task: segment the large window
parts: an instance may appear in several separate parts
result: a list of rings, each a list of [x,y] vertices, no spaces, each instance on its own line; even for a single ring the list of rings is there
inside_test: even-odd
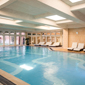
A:
[[[26,33],[22,31],[22,32],[17,31],[17,32],[13,31],[12,29],[10,32],[9,30],[5,30],[5,31],[0,31],[0,45],[11,45],[14,46],[16,44],[16,45],[25,45],[27,43],[25,42],[26,40],[25,40],[25,35],[26,35]],[[15,36],[16,36],[16,40],[15,40]],[[31,40],[30,40],[30,43],[31,43]],[[31,39],[31,37],[30,38]],[[15,42],[16,41],[16,42]]]
[[[4,36],[0,35],[0,45],[3,45],[3,37]]]
[[[10,36],[10,45],[14,45],[14,36]]]
[[[5,36],[5,45],[9,45],[9,36]]]
[[[16,36],[16,45],[20,45],[20,36]]]

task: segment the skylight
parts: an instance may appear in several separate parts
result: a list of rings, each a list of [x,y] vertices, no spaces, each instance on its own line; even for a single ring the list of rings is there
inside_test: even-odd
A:
[[[75,3],[83,0],[68,0],[71,1],[73,3]]]
[[[67,19],[58,15],[53,15],[51,16],[44,17],[46,18],[57,21],[58,20],[60,20]]]
[[[16,23],[24,22],[22,20],[16,20]]]

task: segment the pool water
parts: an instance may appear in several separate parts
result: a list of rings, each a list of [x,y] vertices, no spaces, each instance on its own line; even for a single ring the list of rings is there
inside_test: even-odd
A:
[[[48,50],[48,48],[40,47],[35,47],[23,46],[21,47],[0,47],[0,69],[1,69],[7,72],[24,81],[32,85],[85,85],[85,55],[83,54],[70,53],[62,52],[57,52]]]

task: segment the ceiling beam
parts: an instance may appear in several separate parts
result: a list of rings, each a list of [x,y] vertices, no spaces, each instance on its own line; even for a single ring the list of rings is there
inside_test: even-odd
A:
[[[0,10],[0,14],[1,16],[5,16],[19,20],[19,19],[29,23],[35,24],[39,24],[53,26],[57,26],[55,22],[50,20],[44,19],[36,19],[32,16],[25,13],[20,12],[16,11],[6,8]]]
[[[46,16],[50,16],[54,14],[51,13],[43,13],[45,14],[40,14],[33,17],[36,19],[41,18],[45,18]]]
[[[59,21],[55,23],[58,24],[62,24],[69,23],[73,23],[73,21],[71,20],[62,20],[64,21]]]
[[[56,14],[66,18],[67,19],[71,20],[75,22],[84,22],[80,20],[70,11],[70,6],[66,5],[65,3],[60,0],[37,0],[40,1],[36,3],[39,4],[41,4],[39,2],[43,3],[42,4],[40,7],[44,9],[44,10],[54,14]],[[35,0],[35,2],[36,2],[36,1]],[[37,4],[37,6],[38,6],[38,5]]]
[[[71,7],[71,11],[77,11],[81,9],[84,9],[85,7],[85,3],[83,4],[82,4]]]
[[[21,27],[9,25],[4,24],[6,25],[2,24],[0,24],[0,29],[4,28],[4,29],[17,30],[30,31],[35,31],[37,30],[33,29]]]

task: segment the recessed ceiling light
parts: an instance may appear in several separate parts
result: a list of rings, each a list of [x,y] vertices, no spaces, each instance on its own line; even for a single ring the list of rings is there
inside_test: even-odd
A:
[[[0,18],[4,19],[13,20],[12,18],[0,16]]]
[[[68,0],[71,1],[73,3],[75,3],[83,0]]]
[[[67,19],[58,15],[53,15],[51,16],[44,17],[46,18],[57,21],[58,20],[60,20]]]
[[[16,23],[24,22],[22,20],[16,20]]]

